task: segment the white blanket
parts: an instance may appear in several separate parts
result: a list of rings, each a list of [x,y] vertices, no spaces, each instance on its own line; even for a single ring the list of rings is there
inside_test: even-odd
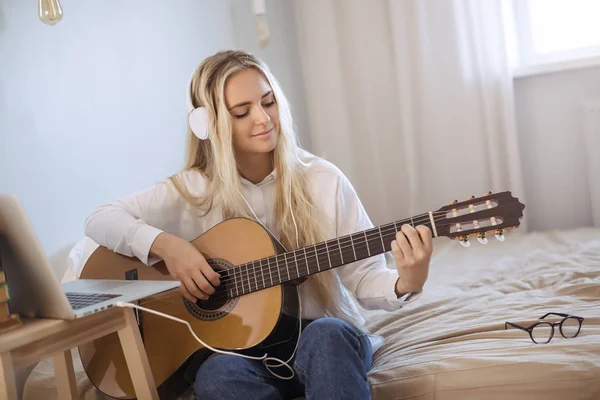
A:
[[[600,230],[583,229],[569,232],[550,232],[525,235],[510,235],[504,243],[493,242],[484,247],[475,241],[467,250],[456,243],[442,243],[432,262],[431,273],[425,292],[418,301],[394,313],[369,313],[369,326],[373,332],[384,336],[388,342],[377,352],[370,376],[374,399],[600,399]],[[580,335],[573,339],[564,339],[557,329],[550,344],[533,344],[527,332],[516,329],[505,330],[505,320],[527,326],[548,312],[557,312],[577,315],[585,318]]]

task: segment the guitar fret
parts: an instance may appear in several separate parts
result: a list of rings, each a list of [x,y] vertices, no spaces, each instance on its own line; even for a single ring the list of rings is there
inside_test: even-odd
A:
[[[316,245],[317,244],[314,244],[315,252],[315,256],[317,263],[318,270],[319,272],[321,271],[320,266],[318,252]]]
[[[329,267],[332,268],[331,260],[328,247],[327,242],[328,241],[325,241],[326,251],[328,257],[329,263]]]
[[[246,270],[249,287],[249,291],[246,293],[249,293],[253,291],[252,284],[252,272],[251,268],[252,266],[252,262],[250,262],[246,264]]]
[[[256,287],[257,290],[258,288],[258,283],[256,269],[254,265],[254,262],[252,262],[252,271],[254,275]]]
[[[299,267],[296,255],[296,250],[294,250],[293,253],[297,271],[297,278],[300,277]]]
[[[243,270],[244,264],[240,265],[240,277],[241,289],[241,293],[242,295],[246,293],[245,285],[244,283],[245,279]]]
[[[264,271],[262,267],[262,260],[260,260],[259,263],[259,268],[261,272],[263,284],[263,288],[267,287],[266,286],[264,276]]]
[[[306,266],[307,274],[310,274],[309,264],[308,262],[306,250],[306,247],[304,247],[304,251]]]
[[[342,250],[339,238],[338,236],[337,240],[340,253],[340,255],[342,264],[343,266],[344,262]]]
[[[381,227],[379,227],[379,232],[382,246],[382,250],[385,251],[385,245],[383,239],[382,233],[381,231]]]
[[[427,214],[429,214],[430,222],[431,227],[433,231],[433,236],[436,237],[438,236],[436,227],[432,212],[431,211]],[[489,200],[488,201],[489,203]]]
[[[269,272],[271,282],[271,286],[273,286],[273,279],[271,270],[270,265],[270,258],[271,257],[267,258],[267,265]]]
[[[244,293],[244,289],[242,273],[242,265],[239,265],[238,267],[237,278],[239,278],[240,288],[238,295],[239,297],[239,295]]]
[[[367,249],[369,257],[371,256],[368,240],[366,232],[366,231],[367,230],[363,231],[365,239],[365,242]]]
[[[287,253],[284,253],[284,261],[288,276],[288,280],[291,280],[289,269],[289,267],[287,261]]]
[[[351,233],[350,238],[351,242],[351,246],[353,251],[355,262],[357,259],[355,247],[353,241],[353,236]]]
[[[281,283],[282,281],[280,270],[279,264],[277,259],[277,255],[275,255],[276,267],[279,279],[278,283]]]
[[[249,292],[251,292],[252,291],[250,277],[250,272],[248,268],[248,264],[246,264],[246,270],[248,281],[249,288]]]
[[[234,267],[230,269],[233,270],[233,278],[235,285],[236,293],[236,297],[239,296],[238,285],[236,273],[235,274],[236,267]]]
[[[414,229],[414,223],[412,215],[411,217],[411,224]]]

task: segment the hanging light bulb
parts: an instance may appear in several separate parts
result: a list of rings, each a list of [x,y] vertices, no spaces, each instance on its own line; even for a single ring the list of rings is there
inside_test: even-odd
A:
[[[269,42],[270,38],[270,31],[266,14],[266,7],[265,0],[254,0],[253,3],[254,13],[256,17],[256,29],[259,45],[264,48]]]
[[[63,12],[59,0],[38,0],[38,12],[40,20],[44,23],[48,25],[54,25],[60,21],[63,16]]]

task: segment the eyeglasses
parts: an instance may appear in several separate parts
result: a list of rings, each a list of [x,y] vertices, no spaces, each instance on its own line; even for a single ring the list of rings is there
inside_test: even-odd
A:
[[[561,321],[553,322],[541,321],[535,323],[528,327],[524,327],[510,322],[505,322],[505,330],[508,329],[508,325],[528,332],[532,341],[537,344],[545,344],[551,341],[554,334],[554,327],[559,325],[559,331],[564,338],[575,338],[580,332],[584,318],[582,317],[559,313],[547,313],[539,319],[542,320],[551,315],[563,317]]]

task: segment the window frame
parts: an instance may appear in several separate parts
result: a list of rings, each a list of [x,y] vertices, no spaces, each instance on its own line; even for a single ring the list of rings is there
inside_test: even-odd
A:
[[[600,65],[600,42],[598,45],[581,48],[560,51],[544,54],[537,53],[534,48],[530,23],[529,0],[511,0],[511,14],[509,17],[513,19],[512,24],[514,31],[512,40],[517,43],[514,43],[513,68],[515,76],[524,76],[546,72],[553,72],[559,70],[578,68]]]

